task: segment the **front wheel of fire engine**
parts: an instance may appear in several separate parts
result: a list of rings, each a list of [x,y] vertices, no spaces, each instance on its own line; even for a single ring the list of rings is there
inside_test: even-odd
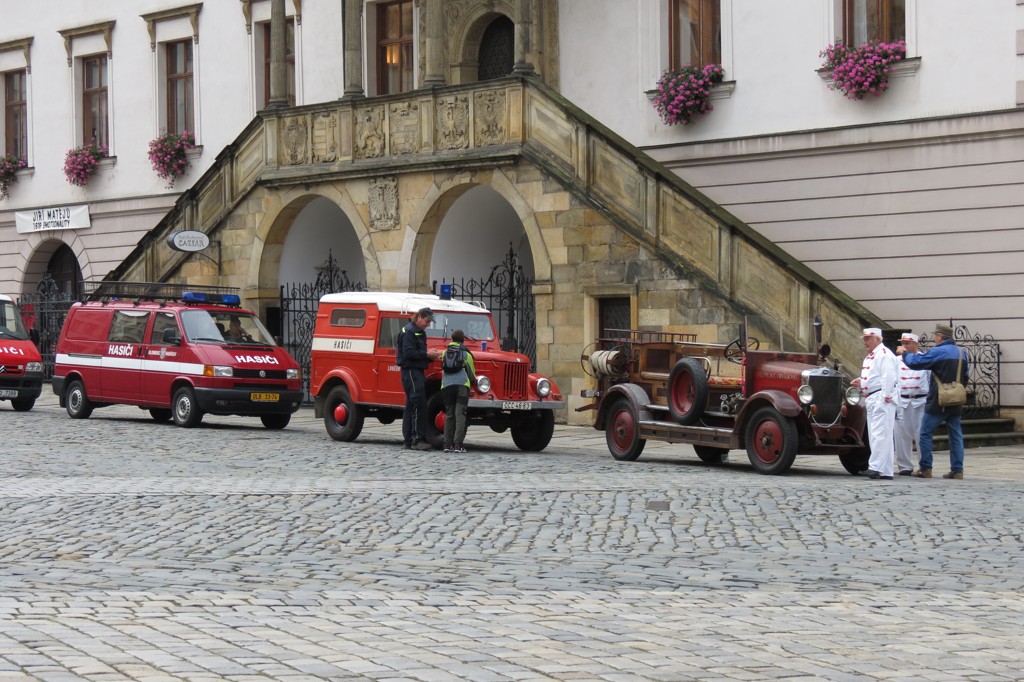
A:
[[[606,429],[606,440],[609,451],[616,460],[623,461],[634,461],[640,456],[647,441],[639,437],[639,418],[637,410],[628,399],[619,399],[612,407],[607,418]]]
[[[151,417],[155,422],[162,423],[170,421],[172,417],[172,410],[163,408],[150,408],[148,411]]]
[[[674,420],[681,425],[691,425],[700,419],[704,412],[708,397],[708,384],[707,375],[700,363],[692,358],[683,358],[678,361],[672,369],[669,377],[668,390],[668,402],[669,410]]]
[[[280,430],[285,428],[290,422],[291,414],[269,414],[261,416],[261,422],[265,428],[273,430]]]
[[[752,465],[760,474],[779,475],[785,473],[792,465],[795,459],[798,443],[798,431],[795,423],[792,419],[785,417],[772,407],[763,407],[752,416],[746,427],[745,440],[748,457]]]
[[[702,462],[713,465],[720,465],[725,463],[728,459],[728,450],[726,449],[703,445],[694,445],[694,451]]]
[[[528,452],[539,452],[545,449],[550,442],[554,431],[554,415],[552,410],[542,410],[537,417],[511,424],[511,435],[515,444],[520,450]]]
[[[436,449],[441,450],[444,445],[444,432],[446,416],[446,412],[443,395],[443,391],[437,391],[427,399],[427,420],[425,440]]]
[[[324,422],[326,430],[332,439],[343,442],[355,441],[361,432],[364,422],[364,414],[351,398],[349,391],[346,386],[338,385],[329,392],[325,403]]]
[[[11,401],[12,406],[15,411],[23,412],[30,411],[35,403],[35,398],[28,398],[26,399],[15,399]]]
[[[851,474],[856,475],[868,469],[868,464],[870,457],[870,451],[866,448],[861,449],[856,449],[839,455],[840,460],[844,468]]]
[[[173,396],[172,405],[172,416],[175,424],[182,427],[191,428],[199,425],[203,418],[203,414],[196,401],[195,393],[191,387],[184,386],[178,389]]]
[[[88,398],[85,391],[83,382],[75,379],[69,386],[65,395],[65,400],[66,410],[69,416],[73,419],[84,419],[89,417],[93,410],[93,404]]]

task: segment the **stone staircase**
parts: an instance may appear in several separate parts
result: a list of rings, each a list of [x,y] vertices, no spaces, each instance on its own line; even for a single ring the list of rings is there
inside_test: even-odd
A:
[[[1015,430],[1015,423],[1013,419],[993,416],[981,416],[962,420],[965,449],[1024,444],[1024,432]],[[936,431],[933,441],[934,450],[948,451],[948,438],[945,424],[942,424]]]

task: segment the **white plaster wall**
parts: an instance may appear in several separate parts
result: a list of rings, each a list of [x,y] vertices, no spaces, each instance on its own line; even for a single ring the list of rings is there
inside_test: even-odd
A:
[[[837,29],[832,0],[722,0],[726,80],[735,80],[735,89],[728,98],[714,101],[715,110],[688,126],[662,125],[647,95],[667,64],[664,0],[560,0],[560,72],[563,95],[639,147],[1005,109],[1016,106],[1017,57],[1015,47],[1018,9],[1013,1],[908,0],[908,34],[911,38],[910,55],[921,57],[920,68],[913,76],[896,78],[883,96],[854,102],[829,89],[816,71],[820,66],[819,52],[832,40]]]

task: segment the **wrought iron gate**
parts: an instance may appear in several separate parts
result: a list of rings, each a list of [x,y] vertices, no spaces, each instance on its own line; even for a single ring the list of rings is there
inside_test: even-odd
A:
[[[966,352],[970,365],[970,377],[967,385],[968,403],[963,409],[963,418],[999,417],[1000,382],[1000,347],[991,335],[972,334],[964,324],[954,327],[954,342]],[[925,350],[935,345],[931,334],[922,334],[920,343]]]
[[[42,357],[44,373],[44,381],[48,381],[52,378],[55,364],[55,350],[61,329],[70,308],[78,299],[62,291],[48,270],[37,286],[36,292],[22,294],[17,302],[28,328],[35,330],[38,334],[37,346]]]
[[[346,271],[340,269],[330,250],[324,264],[316,268],[318,275],[314,282],[281,284],[280,290],[281,330],[283,345],[299,364],[302,369],[302,385],[305,403],[312,403],[310,391],[311,349],[319,300],[324,294],[351,291],[365,291],[365,284],[349,280]]]
[[[503,261],[494,266],[486,279],[455,279],[451,280],[453,298],[471,301],[480,301],[492,313],[501,338],[501,348],[522,353],[530,358],[532,367],[536,370],[536,312],[532,278],[528,278],[518,260],[518,256],[510,244],[510,248]],[[433,291],[437,293],[438,283],[434,282]]]

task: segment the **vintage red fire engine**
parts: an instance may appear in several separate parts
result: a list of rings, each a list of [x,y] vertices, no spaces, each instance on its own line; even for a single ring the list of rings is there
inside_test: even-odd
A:
[[[837,363],[825,365],[831,349],[821,343],[821,319],[814,320],[818,353],[759,349],[760,341],[747,333],[752,320],[742,322],[739,337],[729,344],[697,343],[691,335],[639,330],[607,330],[605,337],[588,347],[581,358],[585,372],[597,379],[599,389],[582,391],[583,396],[597,399],[579,410],[595,410],[595,429],[604,430],[611,455],[620,460],[636,460],[649,440],[691,444],[700,460],[716,465],[725,461],[729,450],[745,449],[753,468],[763,474],[783,474],[791,468],[797,455],[838,455],[845,469],[854,475],[866,468],[869,454],[865,436],[866,417],[858,389],[849,387]]]
[[[252,312],[239,308],[239,296],[231,289],[157,283],[99,282],[87,302],[72,305],[57,343],[53,390],[71,418],[87,418],[95,408],[115,404],[138,405],[158,421],[172,420],[180,426],[198,426],[205,414],[257,416],[268,429],[283,429],[302,402],[301,371],[297,363],[273,338]]]
[[[44,377],[42,359],[38,349],[25,326],[21,313],[10,296],[0,294],[0,401],[9,400],[15,411],[26,411],[31,410],[40,394]]]
[[[424,307],[431,307],[436,319],[426,330],[428,348],[444,349],[454,329],[462,329],[466,336],[465,344],[473,355],[479,391],[471,393],[467,413],[469,424],[486,425],[498,433],[509,429],[515,446],[525,451],[542,451],[550,442],[554,427],[554,411],[566,406],[554,381],[531,371],[531,360],[523,354],[501,350],[491,314],[482,306],[432,295],[379,292],[353,292],[324,295],[320,300],[312,349],[311,382],[315,415],[323,418],[328,434],[337,441],[354,441],[359,435],[368,416],[387,424],[402,418],[405,399],[395,358],[397,335],[410,320],[411,314]],[[442,376],[438,361],[426,369],[428,424],[427,440],[437,449],[442,446],[445,413],[440,388]]]

